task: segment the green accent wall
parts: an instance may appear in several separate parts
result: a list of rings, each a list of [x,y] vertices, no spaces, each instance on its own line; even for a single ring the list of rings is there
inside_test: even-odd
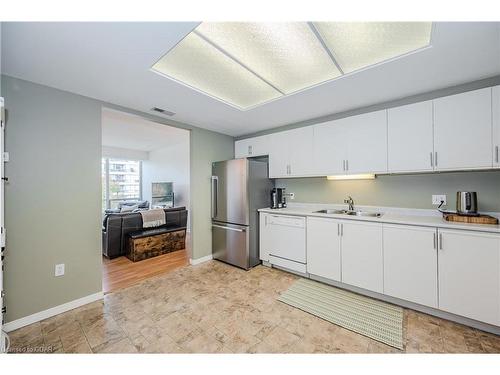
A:
[[[476,191],[478,195],[478,206],[481,211],[489,211],[500,212],[500,171],[476,171],[472,172],[462,172],[404,175],[382,175],[373,180],[349,180],[341,181],[327,180],[326,177],[316,178],[279,179],[274,182],[277,187],[285,187],[288,193],[295,193],[295,200],[290,202],[311,203],[325,203],[341,204],[348,195],[352,196],[356,204],[363,205],[428,209],[435,208],[431,202],[431,194],[446,194],[448,209],[455,209],[457,191]]]
[[[10,153],[10,160],[5,167],[5,173],[9,180],[5,185],[5,225],[7,235],[4,276],[6,315],[7,322],[101,291],[101,211],[100,207],[101,191],[100,159],[101,155],[101,105],[94,100],[4,76],[2,82],[7,114],[5,138],[5,149]],[[54,277],[54,265],[65,262],[65,276]]]
[[[10,154],[10,160],[6,165],[6,175],[10,178],[5,190],[5,223],[7,234],[4,280],[8,322],[102,291],[101,272],[101,112],[103,107],[121,110],[157,122],[190,130],[191,221],[192,259],[211,254],[210,189],[211,165],[213,161],[233,158],[235,138],[167,119],[4,75],[1,82],[7,110],[6,149]],[[66,275],[54,278],[54,266],[58,263],[66,263]]]

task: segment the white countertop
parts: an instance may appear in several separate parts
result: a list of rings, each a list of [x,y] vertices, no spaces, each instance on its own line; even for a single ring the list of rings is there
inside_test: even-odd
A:
[[[323,209],[346,209],[346,205],[291,203],[287,208],[277,209],[263,208],[257,211],[262,212],[290,215],[320,217],[350,220],[376,222],[394,224],[413,225],[464,230],[468,230],[493,233],[500,233],[500,225],[475,224],[452,222],[446,221],[437,210],[410,209],[402,208],[363,206],[355,206],[355,210],[359,210],[371,212],[379,212],[384,214],[380,217],[371,217],[351,216],[343,214],[327,214],[314,212]],[[498,217],[499,213],[494,213],[488,212],[487,214]]]

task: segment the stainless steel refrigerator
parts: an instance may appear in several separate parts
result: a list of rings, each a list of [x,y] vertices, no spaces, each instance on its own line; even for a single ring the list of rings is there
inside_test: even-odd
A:
[[[259,264],[258,209],[269,206],[270,192],[273,186],[272,181],[268,177],[268,165],[267,160],[259,160],[243,158],[212,163],[212,200],[211,204],[212,212],[212,250],[213,258],[236,266],[244,269],[248,269]]]

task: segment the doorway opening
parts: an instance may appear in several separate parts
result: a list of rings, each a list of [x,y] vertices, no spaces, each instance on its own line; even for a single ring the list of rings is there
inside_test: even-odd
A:
[[[103,290],[106,293],[130,286],[149,278],[188,265],[191,251],[190,246],[190,131],[151,121],[138,116],[108,108],[102,108],[102,220]]]

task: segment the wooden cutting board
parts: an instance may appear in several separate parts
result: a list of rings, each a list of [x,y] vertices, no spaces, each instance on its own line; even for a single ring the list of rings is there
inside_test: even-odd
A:
[[[495,225],[499,223],[498,219],[489,215],[470,216],[460,215],[454,213],[448,214],[450,213],[443,213],[443,216],[446,221],[459,222],[477,224],[490,224]]]

